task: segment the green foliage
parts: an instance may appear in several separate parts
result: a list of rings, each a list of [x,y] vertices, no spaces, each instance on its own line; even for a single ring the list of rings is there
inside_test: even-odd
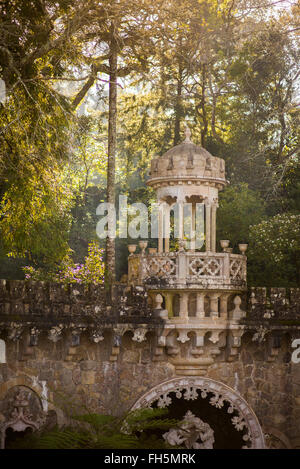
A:
[[[32,176],[31,180],[24,181],[19,185],[14,184],[3,195],[0,207],[0,229],[2,237],[2,242],[8,256],[17,257],[27,257],[33,261],[38,261],[51,265],[63,258],[68,250],[68,232],[71,223],[70,212],[72,201],[72,194],[62,182],[57,171],[56,176],[56,181],[52,182],[53,170],[46,183]]]
[[[300,215],[291,213],[277,215],[266,220],[256,225],[250,227],[250,240],[249,261],[255,265],[257,271],[256,276],[260,276],[262,271],[266,285],[279,286],[298,286],[300,279]],[[254,278],[252,283],[257,285],[257,279]]]
[[[72,425],[68,427],[56,428],[50,431],[39,434],[33,434],[16,443],[15,449],[127,449],[145,449],[158,448],[165,449],[168,447],[160,436],[156,436],[153,430],[162,430],[176,426],[177,421],[167,417],[167,410],[161,409],[141,409],[127,414],[122,417],[117,417],[109,415],[102,415],[90,413],[72,417]]]
[[[237,247],[238,243],[249,243],[249,227],[260,222],[263,218],[265,214],[265,204],[258,193],[250,189],[246,183],[239,184],[226,187],[223,192],[220,193],[219,202],[219,208],[217,214],[217,234],[218,240],[223,239],[229,239],[232,247]]]
[[[161,2],[144,1],[142,10],[137,0],[105,1],[99,5],[85,0],[41,2],[19,1],[2,3],[0,9],[3,22],[0,27],[0,72],[7,88],[7,99],[0,106],[0,218],[1,256],[13,256],[13,263],[2,262],[2,276],[12,271],[12,265],[21,265],[23,261],[48,268],[51,273],[72,249],[74,262],[83,264],[89,243],[96,240],[96,206],[105,199],[107,155],[105,151],[108,129],[107,77],[110,73],[110,21],[117,21],[115,46],[118,56],[118,113],[116,193],[128,194],[129,202],[151,203],[155,195],[145,184],[151,158],[181,141],[185,120],[191,126],[193,142],[202,144],[209,152],[226,160],[226,175],[233,185],[221,193],[217,220],[218,238],[230,239],[233,246],[249,240],[249,225],[258,225],[265,217],[299,210],[299,124],[300,114],[297,104],[297,81],[299,77],[299,37],[294,26],[300,7],[274,10],[267,2],[246,2],[188,0],[182,5],[176,0]],[[265,284],[274,268],[273,257],[255,258],[249,249],[249,280]],[[283,250],[287,283],[294,282],[297,249]],[[117,261],[119,270],[126,271],[127,248],[124,240],[117,240]],[[75,115],[75,106],[86,97],[85,101],[79,117]],[[86,107],[97,101],[96,112]],[[263,272],[255,277],[255,269]]]
[[[49,270],[35,268],[32,266],[25,266],[23,270],[25,274],[25,279],[53,281],[66,284],[74,283],[91,284],[103,284],[104,278],[104,272],[103,251],[96,242],[93,242],[88,244],[88,254],[85,258],[84,264],[75,264],[69,255],[64,258],[59,268],[53,271]]]

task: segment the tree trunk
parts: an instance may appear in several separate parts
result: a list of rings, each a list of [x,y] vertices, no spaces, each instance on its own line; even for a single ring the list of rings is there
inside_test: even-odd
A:
[[[175,117],[174,136],[174,146],[180,143],[180,124],[182,116],[182,67],[180,62],[179,64],[178,76],[177,83],[177,91],[176,96],[175,113]]]
[[[202,69],[202,81],[201,102],[201,106],[202,114],[203,126],[201,130],[201,147],[205,147],[207,133],[208,129],[208,125],[206,109],[206,68],[205,64],[203,64]]]
[[[117,112],[117,61],[118,57],[117,42],[115,37],[116,31],[115,24],[112,22],[111,29],[110,54],[109,63],[110,72],[109,79],[109,107],[108,130],[108,154],[107,177],[107,202],[115,205],[115,167],[116,145],[116,134]],[[109,286],[115,279],[115,241],[114,237],[108,236],[106,240],[106,282]]]

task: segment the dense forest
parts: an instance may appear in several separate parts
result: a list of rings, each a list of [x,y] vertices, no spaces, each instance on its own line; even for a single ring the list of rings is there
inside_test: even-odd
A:
[[[127,239],[107,239],[105,244],[97,238],[96,225],[99,219],[95,210],[102,200],[113,204],[119,194],[127,195],[130,203],[143,202],[149,205],[156,197],[146,185],[150,161],[184,139],[183,132],[186,125],[191,128],[193,141],[201,145],[214,155],[226,159],[226,176],[230,183],[220,195],[217,223],[218,239],[230,239],[233,248],[240,242],[248,243],[248,284],[263,286],[297,286],[300,282],[300,174],[299,147],[300,1],[244,0],[72,0],[2,0],[0,4],[0,70],[1,86],[0,125],[0,277],[20,279],[26,277],[75,281],[103,281],[104,269],[102,254],[106,254],[108,280],[119,279],[127,270]]]

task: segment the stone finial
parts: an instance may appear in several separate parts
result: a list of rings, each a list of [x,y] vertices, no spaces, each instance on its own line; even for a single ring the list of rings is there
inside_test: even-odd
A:
[[[191,138],[191,131],[189,127],[187,126],[186,126],[185,130],[184,134],[185,132],[185,137],[186,137],[184,142],[187,143],[191,143],[190,136]]]
[[[240,319],[246,316],[246,312],[241,310],[240,307],[242,301],[239,295],[236,295],[233,301],[234,305],[234,309],[232,310],[230,314],[233,319]]]

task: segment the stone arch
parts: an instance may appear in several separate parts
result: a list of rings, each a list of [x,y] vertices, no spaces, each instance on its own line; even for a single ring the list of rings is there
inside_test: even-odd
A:
[[[44,398],[43,393],[43,389],[41,385],[36,381],[38,380],[33,379],[28,376],[18,376],[14,378],[9,380],[2,384],[0,384],[0,400],[4,399],[9,389],[16,386],[23,386],[29,388],[29,389],[37,394],[42,404]]]
[[[228,413],[235,413],[235,417],[232,418],[232,425],[238,430],[244,430],[245,432],[243,439],[248,444],[251,449],[262,449],[266,447],[263,432],[258,420],[254,412],[246,401],[234,390],[228,386],[220,382],[204,377],[186,377],[182,378],[174,378],[157,385],[138,399],[132,408],[133,411],[145,407],[149,407],[156,402],[158,407],[162,408],[168,406],[171,402],[170,393],[175,393],[186,400],[194,400],[199,397],[206,398],[208,393],[213,393],[213,398],[208,402],[213,406],[221,410],[225,402],[229,403]]]
[[[274,428],[272,428],[266,427],[268,428],[264,428],[266,445],[269,449],[292,449],[292,446],[288,438],[288,437],[278,430]]]
[[[2,339],[0,339],[0,364],[6,363],[6,345],[4,340]]]
[[[0,427],[0,445],[1,449],[5,448],[7,433],[8,430],[13,434],[17,434],[23,437],[28,430],[32,431],[36,431],[46,422],[46,415],[43,410],[42,403],[39,395],[34,390],[27,386],[20,385],[16,385],[8,389],[5,399],[1,401],[1,413],[4,420]]]

